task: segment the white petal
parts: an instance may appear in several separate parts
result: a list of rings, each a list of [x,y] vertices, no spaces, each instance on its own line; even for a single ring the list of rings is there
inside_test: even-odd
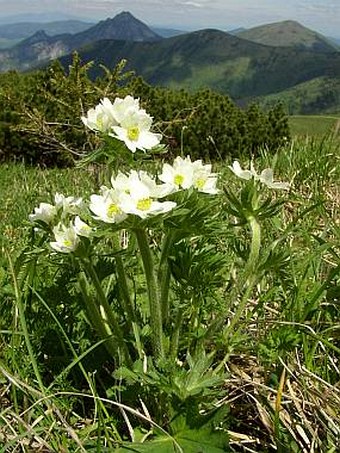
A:
[[[289,190],[290,188],[290,184],[285,182],[271,182],[266,184],[268,188],[276,189]]]
[[[76,216],[74,222],[74,229],[77,235],[85,237],[89,237],[91,234],[92,230],[90,226],[86,223],[81,220],[79,216]]]
[[[149,150],[153,148],[159,144],[162,138],[162,134],[153,133],[149,131],[148,131],[141,132],[138,142],[138,145],[139,149],[145,150]]]
[[[61,224],[57,224],[59,225],[53,229],[55,240],[56,241],[50,242],[51,247],[55,250],[62,253],[70,253],[76,250],[79,244],[80,240],[75,231],[73,226],[67,227]]]
[[[33,213],[29,215],[29,220],[32,222],[37,221],[39,220],[44,222],[45,223],[50,224],[53,220],[57,214],[56,207],[50,204],[46,203],[40,203],[39,207],[35,208]]]
[[[274,189],[278,189],[287,190],[290,188],[290,184],[285,182],[273,181],[273,170],[270,168],[265,168],[261,173],[258,179],[269,188]]]
[[[235,175],[242,179],[249,180],[254,176],[254,175],[253,171],[249,170],[243,170],[240,165],[238,161],[234,161],[232,166],[228,166]]]
[[[267,168],[263,170],[258,178],[261,182],[267,185],[273,182],[273,171],[271,168]]]

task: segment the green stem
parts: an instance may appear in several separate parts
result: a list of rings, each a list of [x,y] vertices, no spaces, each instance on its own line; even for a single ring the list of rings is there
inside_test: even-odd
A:
[[[140,251],[144,269],[147,286],[150,315],[150,323],[152,334],[152,342],[153,352],[158,360],[164,357],[163,333],[162,316],[162,308],[160,304],[160,294],[155,273],[154,264],[147,235],[144,229],[139,228],[134,230],[136,236]]]
[[[245,270],[250,275],[254,273],[258,261],[261,244],[261,230],[260,225],[255,217],[251,216],[248,220],[251,232],[251,242],[250,251],[248,259]]]
[[[196,335],[199,324],[200,307],[199,302],[198,304],[195,296],[193,296],[190,300],[190,304],[192,308],[192,312],[191,317],[188,324],[189,324],[189,333],[191,337],[197,338],[197,335]]]
[[[85,271],[90,278],[96,291],[99,303],[99,307],[97,307],[95,311],[93,306],[89,308],[92,309],[95,316],[95,321],[101,334],[105,331],[106,335],[112,335],[116,340],[119,349],[120,348],[123,353],[125,359],[128,364],[132,363],[128,349],[126,345],[122,331],[116,318],[115,317],[110,305],[108,302],[100,281],[91,261],[82,259],[82,263]],[[99,313],[99,319],[98,317],[96,313]]]
[[[249,298],[252,290],[255,284],[257,279],[256,270],[261,244],[261,232],[260,225],[257,221],[255,217],[249,217],[249,224],[251,232],[251,243],[249,256],[245,268],[246,283],[247,287],[232,319],[229,326],[229,330],[231,333],[235,325],[239,320],[245,308]]]
[[[179,307],[176,315],[175,324],[174,326],[170,344],[170,360],[173,361],[175,360],[178,354],[178,349],[180,332],[182,324],[183,316],[183,310]]]
[[[127,317],[127,321],[131,326],[135,339],[139,358],[142,359],[144,355],[143,353],[143,349],[140,337],[140,332],[135,310],[131,299],[130,294],[128,283],[123,261],[119,253],[115,256],[116,268],[118,280],[119,291],[121,295],[122,305]],[[116,237],[114,242],[115,246],[115,249],[119,251],[120,247]]]
[[[252,275],[247,281],[247,286],[245,291],[232,319],[228,327],[229,336],[233,331],[236,324],[237,324],[241,317],[244,311],[247,304],[253,288],[255,284],[257,279],[256,275]],[[241,328],[239,327],[238,326],[237,331]]]
[[[260,226],[255,217],[251,217],[248,219],[251,233],[251,243],[249,256],[245,267],[246,287],[241,300],[238,305],[234,315],[232,318],[228,327],[228,337],[238,332],[242,326],[238,326],[235,331],[235,326],[239,321],[245,309],[254,286],[257,280],[256,268],[259,256],[261,244],[261,231]],[[215,371],[218,372],[227,360],[229,355],[229,351]]]
[[[89,292],[88,288],[89,284],[84,273],[78,274],[78,279],[79,287],[81,291],[85,305],[86,310],[88,318],[94,328],[101,339],[105,339],[104,345],[111,356],[116,357],[117,353],[117,349],[116,346],[111,329],[106,325],[104,324],[99,310],[97,304],[91,296],[89,296]]]
[[[160,302],[162,313],[162,318],[165,323],[168,321],[169,315],[169,292],[171,273],[170,275],[169,258],[170,251],[175,239],[175,232],[169,231],[164,238],[163,243],[158,273],[158,280],[160,288]]]

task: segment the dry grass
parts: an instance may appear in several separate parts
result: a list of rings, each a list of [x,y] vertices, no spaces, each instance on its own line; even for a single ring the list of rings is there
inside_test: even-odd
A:
[[[226,383],[228,397],[218,403],[230,405],[231,413],[237,420],[239,430],[229,431],[231,448],[236,452],[262,452],[289,451],[280,449],[279,438],[285,438],[285,448],[291,443],[291,450],[304,453],[335,452],[337,447],[340,443],[340,385],[333,386],[301,365],[298,354],[286,363],[282,362],[282,370],[279,384],[276,388],[268,385],[268,376],[264,370],[258,363],[256,357],[234,357],[232,361],[228,366],[230,377]],[[337,373],[339,371],[334,363]]]

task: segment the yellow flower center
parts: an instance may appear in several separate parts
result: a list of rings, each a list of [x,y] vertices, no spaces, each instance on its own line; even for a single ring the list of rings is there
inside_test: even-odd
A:
[[[104,125],[104,122],[102,117],[97,117],[97,122],[96,120],[98,130],[102,130]]]
[[[206,182],[206,178],[198,178],[195,182],[196,188],[200,190],[204,188]]]
[[[66,247],[70,247],[72,246],[72,242],[70,240],[66,239],[63,241],[63,245]]]
[[[134,127],[130,127],[127,132],[128,139],[132,141],[137,141],[139,137],[140,133],[140,131],[138,127],[136,126]]]
[[[177,174],[176,176],[175,174],[174,180],[174,184],[178,186],[181,186],[183,184],[184,180],[184,176],[179,174]]]
[[[137,209],[143,211],[148,211],[150,209],[152,202],[153,201],[149,198],[143,198],[145,199],[140,199],[137,203]]]
[[[107,215],[110,217],[112,217],[121,212],[121,210],[116,204],[112,203],[113,204],[110,204],[107,210]]]

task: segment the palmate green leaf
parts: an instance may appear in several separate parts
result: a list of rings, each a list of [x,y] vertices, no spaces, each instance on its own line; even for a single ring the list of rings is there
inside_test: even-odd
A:
[[[188,189],[186,192],[177,192],[172,200],[177,202],[178,206],[166,219],[165,224],[167,228],[175,230],[181,233],[183,237],[192,234],[200,234],[204,235],[214,233],[221,230],[220,202],[220,198],[216,196],[212,197],[207,194],[203,194],[198,192],[193,189]]]
[[[197,299],[199,294],[202,304],[205,297],[209,294],[215,295],[215,289],[223,284],[223,278],[222,276],[225,271],[228,257],[217,249],[216,242],[212,243],[215,240],[206,235],[202,238],[196,239],[195,242],[189,239],[180,240],[173,245],[169,259],[169,264],[172,276],[179,285],[178,287],[189,299],[193,293]]]
[[[285,201],[284,199],[275,200],[272,196],[269,196],[261,202],[261,191],[256,188],[256,184],[252,181],[248,181],[244,186],[240,193],[237,197],[231,190],[224,186],[224,193],[227,199],[228,203],[224,205],[225,211],[229,214],[238,218],[237,226],[240,226],[247,223],[250,217],[254,217],[260,220],[273,217],[279,213]]]
[[[125,453],[129,452],[142,453],[215,453],[223,453],[231,451],[228,446],[228,437],[226,433],[221,431],[212,432],[209,428],[204,427],[199,429],[187,429],[182,431],[171,437],[166,435],[162,435],[151,441],[143,443],[126,443],[114,451],[114,453]]]
[[[184,369],[175,376],[173,378],[172,382],[173,392],[178,396],[180,400],[184,401],[189,398],[199,395],[206,395],[214,391],[214,389],[222,386],[223,382],[223,376],[214,373],[212,366],[214,354],[207,354],[203,351],[200,351],[194,358],[188,353],[186,358],[189,365],[189,370]]]

